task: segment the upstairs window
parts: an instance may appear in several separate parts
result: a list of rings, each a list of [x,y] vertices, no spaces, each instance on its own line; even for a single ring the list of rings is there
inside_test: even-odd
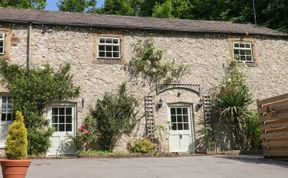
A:
[[[3,96],[0,98],[1,106],[1,121],[12,121],[13,104],[13,100],[11,96]]]
[[[234,55],[234,59],[235,59],[242,62],[253,63],[253,58],[252,43],[250,42],[233,42]]]
[[[107,59],[120,59],[121,56],[120,51],[120,38],[110,37],[99,37],[98,40],[98,58]]]
[[[0,32],[0,55],[3,54],[4,54],[4,44],[5,34],[2,32]]]

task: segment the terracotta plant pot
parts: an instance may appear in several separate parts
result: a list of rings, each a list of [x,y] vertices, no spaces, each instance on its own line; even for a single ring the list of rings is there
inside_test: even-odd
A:
[[[3,177],[4,178],[25,178],[28,168],[31,162],[31,160],[1,160],[2,173]]]

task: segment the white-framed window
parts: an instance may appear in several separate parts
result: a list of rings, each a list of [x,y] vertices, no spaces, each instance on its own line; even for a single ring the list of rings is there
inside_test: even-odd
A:
[[[1,104],[1,121],[12,121],[13,113],[13,98],[10,96],[1,96],[1,100],[0,98]]]
[[[0,55],[3,54],[4,54],[5,50],[5,46],[4,43],[5,45],[4,39],[5,41],[5,33],[1,32],[0,33]]]
[[[69,106],[54,106],[50,109],[52,109],[52,115],[51,113],[52,119],[52,128],[55,129],[56,132],[71,132],[73,129],[73,125],[72,120],[74,116],[73,112],[73,108]]]
[[[118,37],[99,37],[98,40],[98,58],[109,59],[119,59],[121,58],[120,49],[120,38]]]
[[[244,62],[251,63],[255,60],[253,60],[253,56],[252,43],[250,42],[233,42],[233,47],[234,53],[233,51],[234,57],[234,59]]]

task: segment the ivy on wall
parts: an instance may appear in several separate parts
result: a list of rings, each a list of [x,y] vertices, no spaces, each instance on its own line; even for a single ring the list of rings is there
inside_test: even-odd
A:
[[[27,70],[27,69],[15,64],[8,64],[5,60],[0,60],[0,73],[2,76],[2,83],[5,84],[13,97],[13,110],[23,112],[25,119],[25,124],[28,130],[28,142],[29,146],[28,154],[37,155],[46,153],[50,145],[49,137],[52,135],[53,131],[49,126],[49,121],[43,117],[43,113],[46,106],[54,102],[79,96],[79,87],[74,86],[72,79],[73,76],[69,73],[70,69],[70,64],[61,65],[58,71],[53,69],[48,65],[44,66],[44,68],[35,68]]]

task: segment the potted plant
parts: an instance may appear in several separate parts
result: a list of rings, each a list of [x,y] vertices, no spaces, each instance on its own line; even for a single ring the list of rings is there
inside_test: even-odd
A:
[[[3,178],[25,178],[28,168],[31,162],[31,160],[25,160],[27,156],[28,141],[27,138],[27,130],[24,123],[24,118],[21,112],[17,111],[16,114],[16,118],[13,122],[9,127],[8,134],[6,142],[5,152],[7,159],[8,160],[2,160],[1,162],[2,172]]]

